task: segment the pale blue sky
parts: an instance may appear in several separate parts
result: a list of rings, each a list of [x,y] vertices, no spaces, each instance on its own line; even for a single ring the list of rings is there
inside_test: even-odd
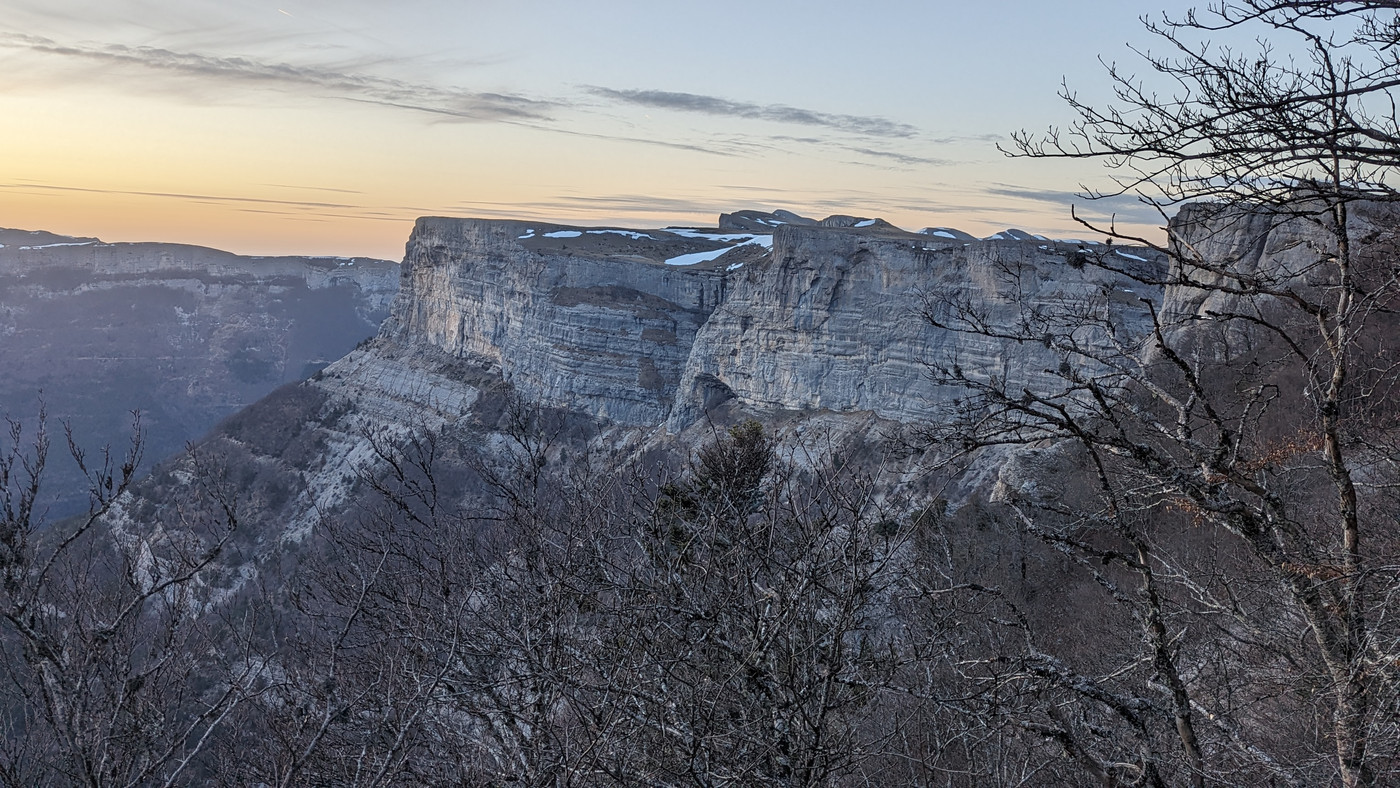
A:
[[[718,212],[746,207],[881,216],[903,226],[951,225],[984,235],[1006,226],[1074,235],[1065,200],[1080,184],[1103,182],[1094,163],[1006,160],[994,147],[1009,131],[1071,120],[1055,94],[1063,77],[1086,95],[1106,95],[1099,56],[1131,63],[1127,42],[1148,43],[1137,17],[1190,3],[1042,2],[675,2],[222,0],[67,2],[0,0],[0,137],[9,165],[0,176],[0,224],[125,239],[185,240],[248,252],[399,255],[413,217],[424,214],[507,216],[644,226],[710,222]]]

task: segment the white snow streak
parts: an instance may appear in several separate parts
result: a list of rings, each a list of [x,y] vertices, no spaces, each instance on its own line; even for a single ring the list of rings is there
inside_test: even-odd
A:
[[[771,245],[771,235],[748,233],[713,233],[691,228],[667,227],[664,231],[681,237],[720,241],[739,241],[750,242],[757,238],[768,238]]]
[[[632,231],[611,229],[604,229],[602,230],[592,230],[586,231],[590,234],[615,234],[620,235],[634,239],[640,239],[655,240],[650,234]]]
[[[766,235],[743,235],[734,237],[746,239],[741,243],[709,251],[692,253],[670,258],[664,262],[668,265],[687,266],[710,261],[716,259],[732,249],[747,245],[754,245],[772,249],[772,236]]]
[[[729,251],[732,247],[721,247],[723,248],[713,250],[682,255],[670,258],[665,261],[665,264],[677,266],[688,266],[710,261],[719,257]]]

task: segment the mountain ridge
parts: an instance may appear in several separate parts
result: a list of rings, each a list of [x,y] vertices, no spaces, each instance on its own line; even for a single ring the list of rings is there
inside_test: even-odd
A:
[[[989,296],[1007,320],[1028,302],[1049,309],[1092,299],[1115,312],[1132,332],[1145,332],[1148,322],[1129,290],[1140,286],[1128,277],[1076,262],[1083,246],[1039,241],[963,241],[913,233],[873,223],[784,223],[773,228],[771,246],[751,244],[752,232],[718,229],[629,230],[510,220],[425,217],[415,225],[400,272],[402,285],[378,334],[306,381],[242,412],[207,436],[196,450],[221,457],[249,481],[248,550],[257,555],[305,538],[322,518],[350,507],[363,481],[378,472],[384,446],[426,438],[461,453],[467,465],[506,462],[512,409],[548,414],[562,436],[554,452],[595,456],[604,463],[677,462],[725,426],[755,417],[797,454],[835,451],[877,459],[888,436],[918,425],[954,402],[957,393],[934,383],[928,365],[950,351],[994,373],[1035,382],[1057,363],[1054,353],[1038,344],[956,338],[920,317],[935,294]],[[177,457],[142,493],[159,502],[177,488]],[[688,266],[665,263],[694,249],[723,251],[713,260]],[[747,255],[742,266],[724,261],[735,253]],[[1139,248],[1132,256],[1145,261],[1154,254]],[[290,444],[270,434],[299,436]]]

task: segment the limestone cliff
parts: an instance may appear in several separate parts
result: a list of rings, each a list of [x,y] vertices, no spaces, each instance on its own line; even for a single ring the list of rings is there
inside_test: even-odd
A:
[[[732,396],[753,407],[776,410],[869,411],[883,418],[905,422],[930,418],[935,409],[958,392],[939,389],[929,374],[928,363],[954,360],[964,368],[1034,384],[1051,358],[1043,347],[954,333],[932,326],[923,313],[942,304],[975,298],[993,325],[1012,329],[1031,311],[1066,311],[1095,299],[1111,306],[1128,328],[1143,329],[1136,282],[1092,266],[1070,265],[1078,249],[1073,245],[1012,241],[963,242],[825,227],[783,226],[776,231],[771,262],[736,273],[727,299],[708,321],[691,352],[681,387],[684,394],[669,418],[670,430],[679,431],[698,418],[707,403]],[[1139,254],[1122,260],[1139,263]]]
[[[697,332],[725,296],[726,270],[706,265],[666,265],[665,260],[708,251],[729,251],[724,243],[654,232],[547,229],[536,223],[472,220],[420,219],[410,240],[403,267],[402,291],[383,335],[404,346],[427,345],[457,357],[479,359],[493,367],[529,401],[572,409],[609,421],[632,425],[655,424],[665,419]]]
[[[401,292],[378,341],[400,348],[385,355],[387,367],[411,347],[432,348],[495,372],[528,402],[570,410],[614,424],[649,427],[665,423],[673,434],[698,421],[706,409],[729,400],[753,412],[796,411],[866,412],[895,421],[919,421],[954,393],[939,390],[928,375],[928,361],[953,359],[966,368],[1033,383],[1051,358],[1040,345],[962,336],[935,328],[921,315],[931,302],[977,296],[990,310],[989,319],[1014,327],[1031,310],[1071,310],[1090,300],[1109,305],[1129,327],[1141,328],[1140,284],[1095,266],[1075,265],[1078,244],[1014,240],[966,242],[899,230],[882,221],[833,217],[842,221],[775,223],[771,236],[692,232],[573,228],[514,221],[423,219],[414,230],[403,266]],[[723,253],[702,265],[677,265],[697,243]],[[383,372],[361,357],[335,375],[354,367],[358,386]],[[1148,265],[1144,251],[1107,251],[1125,265]],[[403,373],[389,375],[402,387]]]

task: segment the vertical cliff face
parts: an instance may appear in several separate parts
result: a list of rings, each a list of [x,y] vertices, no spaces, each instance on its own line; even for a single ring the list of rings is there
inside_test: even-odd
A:
[[[1258,297],[1258,293],[1291,293],[1326,304],[1331,301],[1325,290],[1339,286],[1339,268],[1331,262],[1338,249],[1334,217],[1320,206],[1313,210],[1304,202],[1287,214],[1257,206],[1197,204],[1185,205],[1171,221],[1170,236],[1178,262],[1165,296],[1165,311],[1184,341],[1198,346],[1212,338],[1217,355],[1228,348],[1247,353],[1270,340],[1255,330],[1251,319],[1264,318],[1296,336],[1310,336],[1315,329],[1315,318],[1293,308],[1289,296],[1275,300]],[[1400,212],[1394,204],[1357,201],[1347,207],[1347,225],[1350,248],[1350,275],[1357,292],[1378,291],[1393,277],[1395,252],[1400,243]],[[1389,311],[1377,308],[1366,324],[1373,330]],[[1238,313],[1251,316],[1246,320],[1224,320],[1221,316]]]
[[[682,395],[667,424],[673,432],[686,428],[710,403],[731,396],[760,409],[870,411],[881,417],[904,422],[926,419],[957,393],[934,384],[929,362],[955,363],[975,374],[1001,377],[1035,388],[1056,360],[1040,343],[1010,342],[937,328],[924,316],[962,303],[980,311],[992,328],[1013,332],[1034,315],[1069,313],[1090,304],[1109,310],[1132,332],[1145,329],[1145,313],[1137,299],[1147,288],[1097,267],[1070,264],[1079,250],[1073,245],[1034,241],[941,242],[935,239],[857,233],[838,228],[788,226],[776,231],[771,263],[740,272],[726,300],[700,331],[681,384]],[[1146,263],[1138,254],[1107,252],[1126,265]]]
[[[735,235],[550,227],[523,221],[421,219],[409,243],[400,295],[381,338],[404,350],[423,346],[494,370],[527,401],[575,411],[613,423],[682,431],[717,403],[732,400],[753,411],[863,411],[900,422],[924,419],[957,393],[940,389],[929,375],[929,361],[952,361],[969,370],[1035,385],[1057,360],[1039,343],[1005,341],[937,329],[923,314],[941,305],[976,302],[993,326],[1021,327],[1035,314],[1070,313],[1087,305],[1110,312],[1132,332],[1146,327],[1140,284],[1095,266],[1074,264],[1079,245],[1033,240],[966,242],[903,232],[879,221],[777,226],[770,245],[765,235],[725,251],[715,238],[734,245]],[[1151,264],[1137,253],[1104,251],[1126,267]],[[667,265],[663,262],[713,255],[693,248],[726,252],[702,265]]]
[[[664,265],[661,255],[695,247],[696,243],[675,237],[659,252],[640,239],[583,230],[554,230],[552,242],[540,243],[550,233],[534,223],[476,220],[423,219],[415,227],[404,263],[401,296],[383,334],[404,346],[423,343],[456,357],[481,359],[490,364],[527,400],[566,408],[622,424],[656,424],[666,417],[696,334],[725,293],[726,271]]]

